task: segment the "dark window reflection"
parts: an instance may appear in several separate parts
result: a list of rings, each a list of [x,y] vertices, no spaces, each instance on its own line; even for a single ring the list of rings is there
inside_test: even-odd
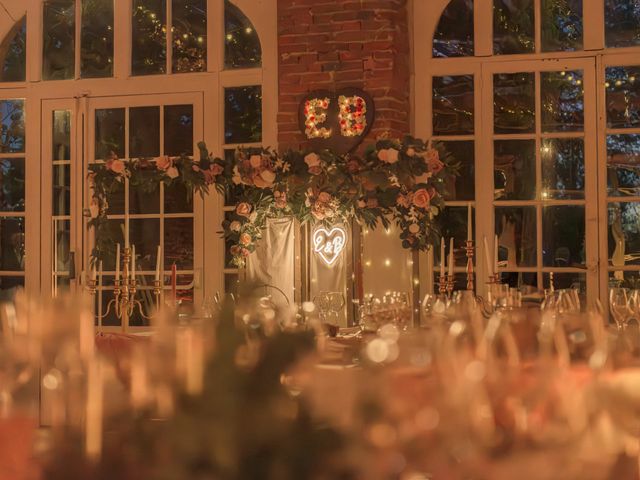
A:
[[[606,92],[607,126],[610,128],[635,128],[640,127],[640,67],[636,66],[629,66],[625,67],[611,67],[606,69]]]
[[[475,197],[475,146],[474,141],[448,141],[443,143],[445,148],[460,165],[459,175],[449,180],[446,186],[445,200],[468,200],[473,201]]]
[[[607,138],[607,168],[608,190],[609,195],[614,196],[640,195],[640,135],[609,135]]]
[[[461,135],[474,133],[474,86],[472,74],[462,76],[433,77],[433,135]]]
[[[25,211],[25,160],[23,159],[0,159],[0,211],[11,212]]]
[[[640,44],[640,3],[636,0],[605,0],[605,35],[607,47],[627,47]]]
[[[580,273],[562,273],[554,272],[553,279],[553,287],[555,290],[564,289],[575,289],[584,295],[586,292],[586,274]],[[544,288],[547,289],[551,288],[551,279],[549,273],[543,273]]]
[[[25,261],[25,223],[24,218],[0,218],[0,270],[5,271],[24,271]]]
[[[472,0],[452,0],[442,14],[434,36],[432,51],[433,51],[433,57],[462,57],[474,55],[474,13]]]
[[[498,134],[503,133],[507,134],[530,133],[535,132],[535,75],[531,73],[513,73],[509,74],[494,74],[494,131]]]
[[[466,252],[464,248],[465,241],[467,240],[468,212],[468,207],[459,207],[447,206],[440,214],[437,218],[440,226],[442,237],[446,239],[454,238],[454,250],[455,264],[458,266],[466,266]],[[434,248],[434,259],[435,265],[440,265],[440,248]],[[473,229],[475,232],[475,209],[473,209]],[[448,248],[449,244],[447,242],[447,250],[445,254],[448,256]]]
[[[542,195],[543,199],[584,199],[585,176],[584,145],[584,139],[545,139],[542,143],[542,178],[543,190]]]
[[[498,200],[534,200],[536,191],[536,171],[535,140],[500,140],[494,142],[494,197]]]
[[[262,138],[262,91],[261,86],[250,86],[246,87],[225,88],[225,141],[228,144],[239,143],[253,143],[260,142]]]
[[[183,154],[190,156],[193,155],[193,146],[194,142],[193,133],[193,105],[173,105],[164,107],[164,151],[165,155],[174,156],[179,156]]]
[[[71,112],[68,110],[57,110],[53,112],[52,143],[52,157],[54,161],[71,161],[70,143],[71,131]]]
[[[584,127],[584,96],[583,71],[541,72],[542,119],[542,132],[570,131],[582,131]]]
[[[608,239],[608,245],[609,263],[615,267],[627,265],[636,265],[640,264],[640,203],[634,202],[622,202],[618,203],[610,203],[608,209],[608,222],[609,226]]]
[[[136,245],[136,254],[141,265],[148,270],[155,271],[157,252],[157,247],[160,242],[160,220],[156,218],[152,219],[130,219],[130,243]]]
[[[261,64],[261,47],[259,37],[253,26],[246,16],[234,5],[228,1],[225,1],[225,68],[244,68],[259,67]]]
[[[536,226],[536,207],[495,207],[495,231],[498,236],[499,254],[499,269],[506,269],[520,267],[535,267],[537,259],[536,246],[537,231]]]
[[[70,165],[53,165],[53,215],[59,216],[71,214],[71,198]]]
[[[133,0],[132,40],[132,75],[138,75],[159,74],[166,73],[166,0]]]
[[[43,6],[43,70],[42,75],[44,80],[51,80],[72,79],[75,75],[75,0],[46,0]]]
[[[130,181],[129,196],[129,212],[132,214],[160,214],[160,185],[154,182],[152,186],[140,185],[136,182]],[[146,169],[152,171],[156,169],[155,164],[151,163]]]
[[[542,50],[546,52],[551,51],[573,51],[582,49],[583,41],[583,4],[582,0],[542,0]]]
[[[81,78],[111,77],[113,73],[113,53],[114,49],[113,28],[114,23],[113,0],[82,0],[81,52]]]
[[[6,276],[0,276],[0,303],[12,301],[16,292],[20,288],[24,288],[24,277]]]
[[[0,102],[0,117],[1,121],[0,142],[0,153],[17,153],[25,151],[25,123],[24,112],[25,104],[24,100],[5,100]]]
[[[193,261],[194,227],[192,218],[172,218],[170,219],[165,219],[164,242],[165,249],[164,260],[164,268],[169,270],[174,262],[179,270],[193,270]]]
[[[0,61],[2,68],[0,71],[0,81],[5,82],[20,82],[25,80],[26,76],[26,15],[15,24],[13,28],[8,32],[0,47]]]
[[[172,20],[173,24],[172,37],[173,42],[172,63],[172,73],[198,72],[206,70],[207,20],[207,5],[206,0],[172,0]]]
[[[160,107],[154,106],[149,107],[134,107],[129,109],[129,154],[130,158],[150,157],[158,157],[160,154]]]
[[[118,158],[124,158],[125,154],[125,108],[117,108],[115,109],[100,109],[95,111],[95,159],[99,160],[103,160],[108,158],[111,152],[114,152]]]
[[[582,267],[585,262],[585,211],[584,206],[550,206],[543,209],[543,261],[545,267]]]
[[[494,0],[494,20],[493,24],[494,32],[494,55],[506,54],[531,53],[535,50],[534,0]]]
[[[174,182],[164,187],[164,208],[165,213],[193,213],[193,195],[189,195],[183,183]]]
[[[500,281],[504,284],[508,284],[510,288],[516,288],[525,294],[537,292],[537,274],[530,272],[499,272]]]

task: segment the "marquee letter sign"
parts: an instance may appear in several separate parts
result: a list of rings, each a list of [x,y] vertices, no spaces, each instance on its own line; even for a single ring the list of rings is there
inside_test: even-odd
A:
[[[339,226],[335,226],[328,230],[324,227],[320,226],[313,232],[313,244],[314,252],[324,261],[327,266],[331,267],[339,257],[346,245],[347,236],[344,228]]]
[[[374,120],[374,102],[368,94],[361,90],[353,88],[348,88],[337,92],[321,91],[310,92],[302,101],[299,110],[299,121],[301,130],[314,149],[329,149],[339,154],[345,154],[355,149],[364,139],[371,128]]]

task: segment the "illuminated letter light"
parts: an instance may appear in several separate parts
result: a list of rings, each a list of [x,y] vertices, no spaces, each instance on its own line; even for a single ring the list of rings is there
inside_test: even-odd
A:
[[[313,234],[314,252],[330,267],[336,262],[343,250],[346,244],[347,235],[343,227],[334,227],[329,231],[323,227],[318,227]]]
[[[367,124],[366,117],[366,102],[361,96],[339,96],[339,120],[342,136],[349,137],[359,136],[363,134]]]
[[[304,109],[305,119],[305,131],[308,139],[319,138],[330,138],[333,130],[322,127],[318,129],[318,125],[324,123],[326,120],[326,113],[320,113],[320,110],[327,110],[329,106],[330,100],[328,97],[323,99],[311,99],[306,101]]]

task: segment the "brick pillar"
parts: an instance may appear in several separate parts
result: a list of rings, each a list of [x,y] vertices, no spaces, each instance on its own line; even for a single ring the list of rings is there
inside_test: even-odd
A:
[[[367,140],[374,139],[383,132],[389,132],[391,136],[400,138],[409,132],[410,124],[410,62],[409,33],[406,0],[278,0],[279,96],[278,133],[280,148],[297,148],[305,146],[305,137],[298,128],[297,113],[300,100],[307,92],[319,89],[335,90],[344,87],[358,87],[370,94],[375,101],[376,120]]]

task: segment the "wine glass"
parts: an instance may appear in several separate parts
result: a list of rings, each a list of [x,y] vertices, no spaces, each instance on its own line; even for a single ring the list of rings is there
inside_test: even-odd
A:
[[[629,317],[629,300],[626,288],[611,288],[609,298],[610,303],[609,307],[614,320],[619,331],[624,330]]]

